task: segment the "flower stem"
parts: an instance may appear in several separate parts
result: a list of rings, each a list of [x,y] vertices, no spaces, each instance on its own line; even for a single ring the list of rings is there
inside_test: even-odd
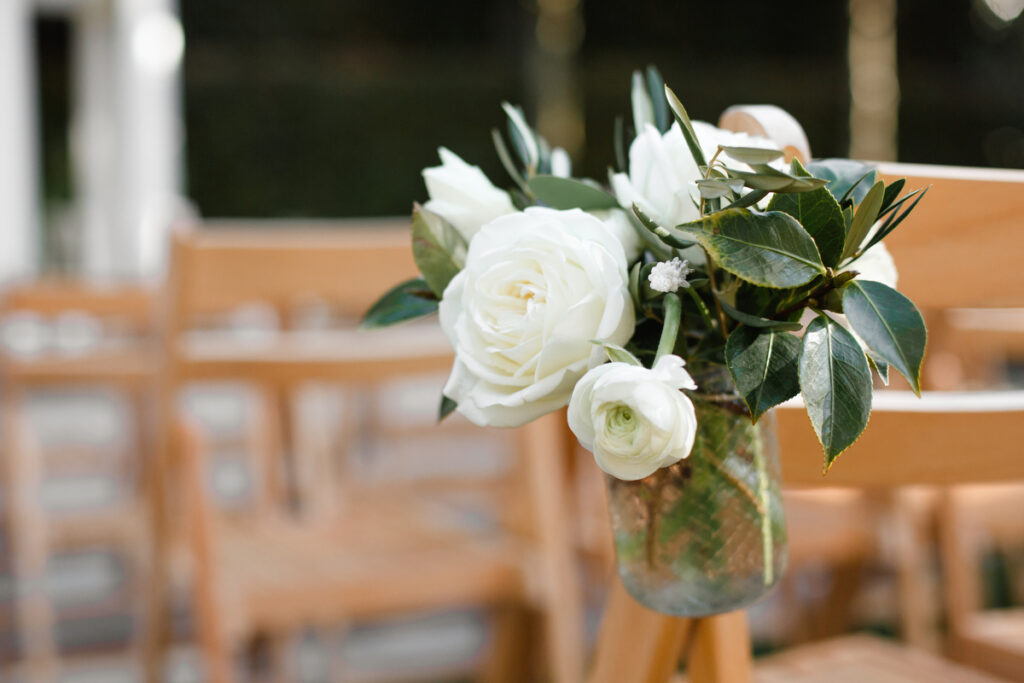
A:
[[[655,364],[662,356],[673,353],[676,342],[681,318],[681,302],[677,294],[671,292],[666,294],[663,299],[664,307],[664,322],[655,358]]]
[[[773,555],[774,547],[771,523],[769,485],[768,474],[762,449],[755,447],[753,457],[758,475],[758,495],[760,499],[761,529],[763,553],[763,581],[766,586],[772,585],[774,578],[774,560]]]

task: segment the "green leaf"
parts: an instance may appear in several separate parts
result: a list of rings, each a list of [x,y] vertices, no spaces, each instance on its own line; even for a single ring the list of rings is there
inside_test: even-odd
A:
[[[779,194],[774,195],[768,205],[768,209],[784,212],[796,219],[813,238],[820,252],[823,264],[829,267],[835,267],[838,263],[843,249],[846,231],[842,211],[838,202],[827,189],[823,187],[812,191],[801,193]],[[806,173],[798,161],[794,159],[794,172]]]
[[[911,301],[901,293],[879,282],[855,279],[849,282],[843,289],[843,306],[845,314],[854,330],[875,353],[905,376],[915,392],[920,395],[920,376],[927,338],[925,323],[920,313]]]
[[[898,227],[914,209],[930,188],[930,186],[921,191],[916,190],[894,204],[891,208],[898,207],[916,194],[917,198],[905,209],[901,212],[894,210],[883,223],[879,229],[875,234],[861,250],[862,253],[885,238]]]
[[[783,156],[785,154],[782,150],[766,148],[734,146],[721,146],[722,150],[731,158],[742,163],[753,164],[765,164],[770,162]]]
[[[659,131],[663,134],[669,130],[673,118],[666,100],[664,90],[664,80],[659,71],[654,65],[648,65],[646,72],[647,84],[648,90],[653,107],[655,123]]]
[[[726,210],[733,208],[746,208],[754,205],[769,194],[768,191],[762,190],[751,190],[734,201],[730,204],[723,208]]]
[[[467,249],[466,241],[456,229],[440,216],[425,210],[417,204],[413,210],[412,229],[412,248],[415,261],[424,278],[434,293],[440,296],[449,282],[464,267]]]
[[[457,402],[442,394],[439,409],[438,422],[441,422],[457,408]]]
[[[742,179],[745,185],[751,189],[782,193],[795,193],[811,191],[826,186],[827,180],[810,177],[796,177],[778,170],[766,165],[758,165],[757,171],[747,171],[729,168],[724,169],[731,178]]]
[[[883,216],[889,210],[904,187],[906,182],[906,178],[900,178],[892,183],[888,184],[885,189],[883,201],[879,211],[879,217]]]
[[[618,172],[628,172],[627,157],[625,139],[625,126],[623,116],[617,116],[614,122],[613,137],[616,165]]]
[[[360,324],[360,329],[366,330],[379,328],[420,317],[436,312],[438,307],[438,300],[424,279],[418,278],[397,285],[382,296],[365,314]]]
[[[710,179],[700,179],[696,181],[700,193],[703,198],[717,198],[722,197],[729,193],[738,194],[744,185],[743,181],[738,179],[724,179],[712,178]]]
[[[872,226],[875,222],[884,197],[884,184],[880,181],[873,185],[862,202],[858,205],[851,224],[847,233],[842,252],[842,259],[846,259],[856,254],[869,233]]]
[[[798,374],[798,361],[802,344],[797,337],[780,330],[766,330],[742,325],[731,333],[726,343],[725,352],[726,363],[738,390],[755,421],[769,409],[795,396],[800,390]]]
[[[693,246],[694,242],[692,239],[684,238],[675,234],[667,228],[660,225],[651,218],[635,203],[632,206],[632,211],[645,229],[656,236],[668,246],[683,249]]]
[[[838,200],[846,196],[853,200],[853,204],[859,204],[867,193],[873,182],[872,166],[862,162],[845,159],[823,159],[810,162],[805,167],[814,177],[827,179],[829,183],[826,187]]]
[[[697,221],[666,230],[675,237],[696,239],[719,266],[745,281],[771,288],[786,288],[798,286],[825,272],[817,249],[811,236],[790,216],[778,211],[760,212],[743,209],[731,209],[712,214]]]
[[[525,180],[513,161],[499,130],[495,128],[491,130],[492,137],[492,141],[499,159],[509,175],[519,188],[525,192],[529,191]]]
[[[731,317],[747,326],[755,328],[772,328],[780,330],[796,331],[803,327],[799,322],[773,320],[744,312],[732,306],[722,296],[715,294],[724,312]]]
[[[527,182],[531,191],[538,200],[555,209],[564,210],[578,208],[588,211],[619,208],[618,200],[610,194],[594,186],[575,179],[558,177],[551,175],[536,175]]]
[[[840,454],[853,444],[866,427],[871,407],[872,388],[870,371],[865,354],[852,334],[824,314],[820,314],[810,324],[804,335],[799,364],[799,384],[812,425],[824,449],[826,473]]]
[[[688,115],[684,107],[673,91],[666,84],[664,90],[667,101],[676,119],[679,124],[685,140],[693,158],[699,168],[707,168],[707,162],[705,158],[701,147]]]
[[[603,347],[609,359],[613,362],[618,362],[625,363],[636,366],[642,366],[642,363],[630,352],[626,349],[618,345],[608,342],[597,340],[590,340],[592,344],[599,345]]]
[[[537,170],[540,160],[540,149],[533,130],[526,122],[522,109],[507,102],[503,102],[502,107],[508,118],[509,134],[523,162],[527,167],[531,174]]]
[[[876,373],[884,386],[889,386],[889,365],[879,356],[873,352],[869,351],[867,354],[869,364]]]

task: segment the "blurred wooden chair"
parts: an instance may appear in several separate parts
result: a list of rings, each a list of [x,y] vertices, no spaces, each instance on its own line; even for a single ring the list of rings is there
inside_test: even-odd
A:
[[[64,280],[19,284],[7,288],[0,300],[0,322],[4,344],[0,353],[0,381],[2,385],[3,475],[6,503],[6,522],[16,594],[16,621],[23,661],[30,679],[50,680],[57,669],[56,618],[46,587],[47,562],[54,551],[104,545],[120,548],[131,566],[131,606],[145,604],[140,583],[147,573],[142,565],[148,556],[140,471],[149,449],[147,403],[157,369],[153,341],[153,295],[145,286],[129,284],[106,285]],[[113,388],[126,398],[130,409],[128,461],[84,446],[64,446],[60,452],[46,452],[31,424],[27,399],[38,390],[76,387]],[[97,510],[87,510],[71,515],[53,516],[44,508],[43,487],[48,471],[57,468],[81,474],[105,474],[126,486],[129,494]]]
[[[260,458],[256,503],[243,514],[227,515],[210,502],[204,477],[203,437],[181,420],[176,400],[186,382],[239,378],[282,396],[311,381],[370,387],[414,373],[447,371],[452,350],[434,322],[415,323],[373,332],[292,330],[245,340],[195,328],[198,319],[258,300],[282,310],[317,300],[355,321],[380,293],[415,274],[406,226],[394,230],[382,226],[264,230],[225,228],[177,232],[173,238],[167,296],[166,341],[161,406],[164,448],[154,490],[182,493],[182,501],[153,499],[154,536],[158,539],[153,615],[164,615],[172,520],[182,515],[193,567],[192,600],[207,681],[234,680],[232,659],[237,647],[258,634],[279,640],[301,627],[453,606],[484,606],[499,613],[489,674],[494,680],[519,680],[530,612],[540,612],[551,679],[571,683],[582,679],[582,623],[572,552],[565,526],[564,434],[558,414],[535,422],[519,432],[521,465],[509,481],[489,482],[492,500],[512,503],[513,529],[482,535],[465,528],[449,510],[417,485],[360,487],[356,481],[345,487],[327,459],[301,462],[309,454],[295,448],[295,466],[308,472],[295,480],[318,485],[290,496],[280,468],[285,442],[284,410],[275,414],[266,451]],[[166,618],[155,620],[147,673],[152,681],[158,677]],[[168,517],[168,503],[184,502]],[[306,437],[295,428],[292,442]]]
[[[784,480],[788,487],[840,486],[882,491],[909,485],[944,486],[982,482],[1003,482],[1024,479],[1024,459],[1017,456],[1024,440],[1024,392],[931,393],[919,400],[908,392],[877,391],[870,429],[824,479],[821,475],[820,449],[801,409],[786,406],[779,411]],[[603,621],[591,683],[625,680],[668,681],[685,649],[688,653],[688,674],[691,681],[808,680],[988,680],[984,676],[921,652],[858,636],[804,646],[752,667],[745,614],[738,612],[696,620],[675,619],[649,611],[635,603],[616,580]],[[884,164],[879,169],[886,178],[907,177],[907,187],[933,186],[927,201],[886,242],[900,270],[900,289],[920,307],[931,325],[952,308],[1022,306],[1024,298],[1016,262],[1021,246],[1019,221],[1024,212],[1024,172]]]

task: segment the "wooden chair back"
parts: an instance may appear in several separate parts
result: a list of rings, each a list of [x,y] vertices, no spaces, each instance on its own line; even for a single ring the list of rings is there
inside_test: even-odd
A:
[[[256,302],[270,304],[280,311],[312,301],[326,303],[353,317],[360,317],[382,292],[418,274],[412,255],[407,222],[395,220],[372,221],[300,222],[279,222],[258,226],[240,221],[210,221],[200,229],[178,229],[172,238],[169,292],[171,334],[185,330],[196,315],[223,313],[241,305]]]

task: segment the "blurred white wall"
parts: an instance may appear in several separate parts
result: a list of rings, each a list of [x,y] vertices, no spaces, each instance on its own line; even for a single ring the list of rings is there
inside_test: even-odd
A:
[[[158,274],[164,261],[169,226],[183,211],[183,141],[180,80],[185,38],[178,17],[177,0],[0,0],[0,156],[0,205],[4,210],[3,234],[0,251],[0,280],[35,271],[39,256],[39,155],[37,139],[33,18],[38,11],[70,21],[72,78],[70,136],[73,196],[70,214],[77,253],[70,255],[74,269],[92,277],[150,277]]]
[[[0,217],[0,283],[34,273],[38,262],[39,228],[38,153],[34,85],[35,73],[32,34],[32,8],[29,0],[0,0]]]

